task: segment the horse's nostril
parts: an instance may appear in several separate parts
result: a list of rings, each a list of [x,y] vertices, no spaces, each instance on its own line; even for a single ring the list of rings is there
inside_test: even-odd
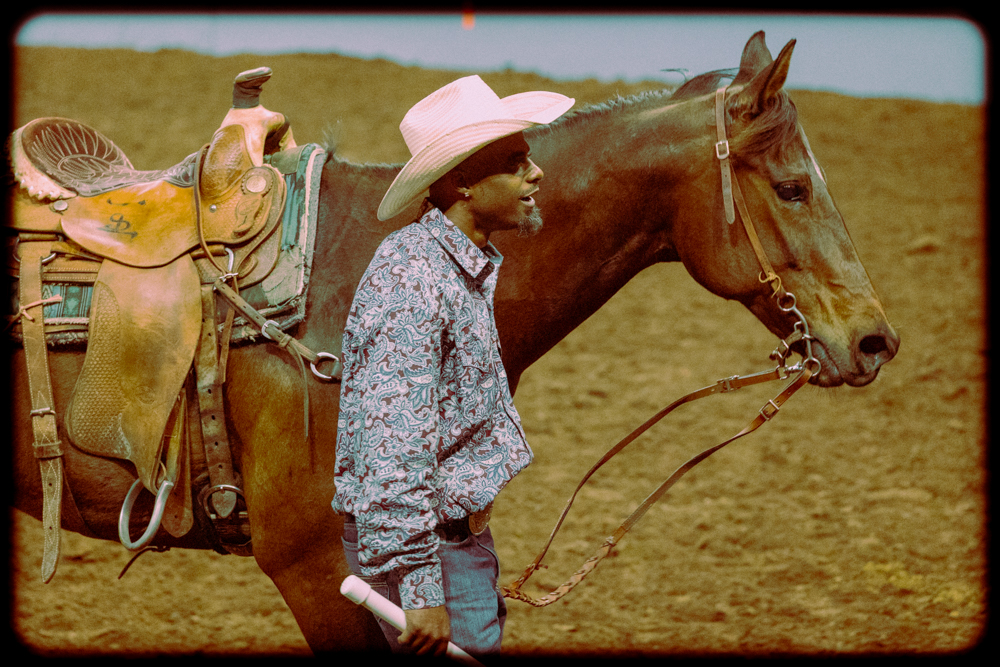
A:
[[[873,356],[888,351],[888,345],[886,339],[880,335],[870,335],[863,338],[859,345],[860,351],[866,355]]]

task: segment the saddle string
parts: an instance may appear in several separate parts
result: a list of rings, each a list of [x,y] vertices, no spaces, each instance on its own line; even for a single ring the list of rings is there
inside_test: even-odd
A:
[[[586,577],[651,507],[686,473],[705,458],[734,441],[754,431],[773,417],[787,400],[821,370],[820,362],[812,355],[812,339],[806,319],[796,306],[795,295],[784,290],[781,280],[767,258],[750,216],[735,172],[729,159],[731,154],[725,127],[725,95],[727,87],[721,87],[716,94],[716,116],[718,141],[715,145],[716,156],[720,162],[724,207],[728,224],[735,222],[734,200],[749,240],[761,265],[760,282],[769,284],[779,309],[798,318],[791,333],[769,357],[780,362],[776,369],[743,377],[735,376],[719,380],[714,384],[690,393],[663,409],[609,450],[587,473],[573,492],[543,549],[518,580],[501,589],[504,596],[539,607],[548,605],[563,597]],[[519,589],[534,572],[543,567],[541,563],[582,487],[598,469],[646,431],[678,407],[694,400],[718,393],[725,393],[750,385],[789,377],[794,371],[799,373],[777,396],[766,403],[744,429],[729,439],[702,452],[684,463],[648,497],[565,583],[538,599]],[[805,355],[800,363],[788,369],[784,364],[792,346],[800,340],[805,343]]]
[[[137,559],[143,554],[149,551],[160,553],[163,553],[168,551],[172,548],[168,546],[156,545],[158,546],[147,546],[143,547],[128,561],[119,574],[117,578],[120,580],[126,573]]]
[[[3,330],[4,332],[15,324],[22,317],[30,321],[34,322],[34,317],[28,311],[29,309],[52,304],[62,302],[63,297],[57,294],[49,297],[40,299],[28,304],[20,306],[18,312],[12,316],[10,316],[10,320]]]
[[[290,335],[280,330],[274,320],[267,320],[220,277],[212,286],[229,304],[233,309],[237,310],[260,329],[263,336],[276,343],[288,352],[298,365],[303,377],[304,413],[304,438],[309,439],[309,404],[308,375],[305,368],[304,360],[310,360],[315,370],[315,365],[323,360],[326,353],[317,354]],[[327,355],[338,361],[333,355]],[[271,329],[269,333],[269,324]]]

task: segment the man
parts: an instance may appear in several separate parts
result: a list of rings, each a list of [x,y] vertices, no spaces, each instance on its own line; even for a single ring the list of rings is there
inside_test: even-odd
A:
[[[344,547],[351,569],[406,612],[406,630],[401,634],[383,622],[382,628],[393,650],[442,656],[449,639],[473,655],[499,653],[506,608],[497,583],[499,567],[487,522],[494,497],[533,457],[511,397],[501,358],[492,302],[502,257],[489,240],[493,231],[535,232],[542,224],[533,196],[544,173],[530,159],[522,130],[554,121],[571,107],[575,100],[550,92],[527,92],[501,99],[476,75],[449,83],[411,108],[399,126],[412,156],[387,191],[377,213],[381,221],[396,216],[428,192],[421,219],[385,238],[359,284],[344,332],[342,384],[333,508],[345,514]]]

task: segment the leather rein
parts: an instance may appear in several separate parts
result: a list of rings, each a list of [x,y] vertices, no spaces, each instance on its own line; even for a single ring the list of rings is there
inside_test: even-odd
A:
[[[782,341],[770,357],[779,364],[773,369],[744,376],[732,376],[681,397],[656,414],[610,449],[585,475],[572,494],[541,552],[516,581],[501,589],[504,596],[539,607],[548,605],[563,597],[587,576],[652,506],[685,474],[697,464],[728,444],[752,432],[774,417],[785,402],[821,370],[821,364],[812,354],[812,338],[806,319],[796,306],[794,295],[783,288],[781,281],[766,256],[749,213],[735,172],[730,160],[730,148],[726,133],[725,97],[728,86],[716,90],[716,115],[717,137],[715,152],[720,165],[723,199],[727,223],[733,224],[738,210],[748,237],[762,269],[758,279],[772,287],[772,295],[780,310],[797,318],[792,334]],[[543,567],[541,563],[582,487],[598,469],[677,407],[706,396],[734,391],[742,387],[792,378],[775,397],[767,401],[750,422],[737,434],[689,459],[645,499],[600,546],[596,552],[564,584],[538,599],[519,589],[533,573]],[[805,354],[801,362],[789,367],[785,365],[793,343],[804,340]]]

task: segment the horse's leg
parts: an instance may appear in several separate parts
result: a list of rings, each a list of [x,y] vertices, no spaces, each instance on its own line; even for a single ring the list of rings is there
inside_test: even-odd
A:
[[[238,435],[244,488],[250,519],[255,560],[280,590],[314,653],[387,649],[383,636],[371,613],[340,595],[340,584],[350,573],[341,544],[342,522],[330,506],[334,490],[333,480],[339,384],[320,384],[309,376],[311,412],[310,444],[303,442],[303,380],[285,352],[272,347],[257,346],[232,350],[228,371],[227,394],[231,430]]]

